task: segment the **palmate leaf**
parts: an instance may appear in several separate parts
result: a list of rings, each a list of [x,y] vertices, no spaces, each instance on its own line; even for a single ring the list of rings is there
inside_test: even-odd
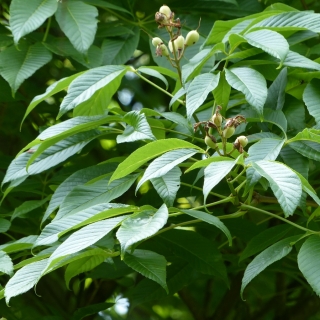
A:
[[[28,45],[23,41],[19,46],[19,51],[14,45],[8,48],[0,53],[0,74],[9,84],[12,90],[13,96],[24,80],[28,78],[32,75],[39,69],[46,64],[52,59],[52,54],[40,43],[36,43],[32,45]]]
[[[153,210],[148,210],[140,212],[129,217],[128,219],[124,220],[116,234],[117,237],[121,245],[121,255],[123,256],[128,249],[134,244],[153,235],[163,227],[167,221],[168,217],[168,209],[164,203],[155,213]]]
[[[56,249],[50,257],[45,268],[42,272],[43,275],[49,270],[56,264],[65,256],[78,252],[90,246],[95,243],[106,235],[121,223],[127,216],[121,216],[119,217],[112,218],[105,220],[99,221],[86,226],[79,230],[75,232]]]
[[[142,114],[137,111],[130,111],[123,117],[123,121],[125,121],[128,125],[124,130],[123,134],[117,136],[116,140],[118,144],[119,143],[130,142],[142,140],[157,140],[153,134],[146,118],[145,114]]]
[[[265,78],[257,71],[253,69],[246,67],[237,67],[239,68],[226,69],[226,79],[231,86],[235,89],[244,93],[245,97],[249,104],[253,106],[259,115],[262,120],[263,113],[263,107],[267,98],[268,93]]]
[[[261,160],[252,164],[259,174],[266,178],[269,182],[271,188],[284,212],[285,216],[287,217],[293,214],[296,208],[299,203],[302,193],[302,186],[301,182],[299,178],[293,171],[283,164],[278,162]]]
[[[87,182],[101,175],[106,174],[115,170],[117,163],[108,163],[91,166],[77,171],[71,175],[65,180],[61,183],[55,191],[50,200],[50,202],[42,219],[41,224],[48,218],[48,216],[62,204],[65,198],[71,190],[73,190],[76,186],[85,184]]]
[[[148,167],[145,171],[143,176],[136,187],[136,192],[142,184],[148,180],[155,178],[158,178],[166,174],[176,166],[187,159],[191,157],[199,151],[195,149],[178,149],[176,150],[170,151],[164,154],[153,161]]]
[[[226,236],[227,237],[229,242],[229,246],[233,245],[232,244],[232,238],[229,230],[228,229],[220,219],[214,216],[204,212],[196,210],[180,210],[186,214],[203,221],[213,225],[220,229]]]
[[[150,180],[153,186],[166,205],[169,207],[173,206],[174,201],[176,197],[176,195],[180,187],[180,177],[182,173],[180,168],[179,167],[175,167],[169,171],[164,175],[160,177],[156,178],[153,178]]]
[[[188,88],[186,96],[186,102],[187,116],[189,120],[195,111],[201,106],[206,99],[209,93],[215,89],[219,82],[219,78],[220,74],[216,75],[211,73],[204,73],[194,78]]]
[[[41,276],[41,273],[45,267],[49,259],[43,259],[43,260],[35,262],[29,264],[17,271],[11,279],[7,282],[5,289],[5,295],[6,303],[8,304],[11,298],[27,291],[33,287],[39,280]]]
[[[31,0],[27,1],[21,0],[12,0],[10,7],[10,28],[14,37],[15,44],[25,35],[35,30],[42,25],[45,20],[49,17],[53,15],[57,9],[58,5],[57,1],[53,0]]]
[[[102,204],[97,204],[85,209],[80,211],[75,214],[68,215],[59,219],[55,219],[44,228],[34,244],[34,247],[42,245],[46,245],[51,244],[57,241],[63,235],[70,231],[95,222],[105,219],[136,211],[137,211],[137,208],[133,206],[127,206],[122,204],[112,203],[100,203]]]
[[[271,55],[279,59],[280,61],[280,65],[282,64],[289,50],[289,45],[286,39],[280,34],[271,30],[258,30],[245,34],[244,37],[248,43],[255,47],[259,48]]]
[[[168,292],[168,288],[166,282],[166,266],[167,262],[164,256],[158,254],[154,252],[147,250],[136,249],[133,253],[126,252],[124,256],[124,262],[130,267],[134,270],[140,273],[144,276],[158,283]]]
[[[320,240],[319,236],[315,235],[311,235],[303,244],[300,249],[298,256],[298,265],[300,270],[312,288],[319,297],[320,295],[320,283],[319,281],[320,277],[319,268],[318,268],[320,261],[319,256],[320,258]]]
[[[197,152],[205,153],[205,151],[199,147],[195,145],[185,141],[178,139],[166,139],[164,140],[158,140],[141,147],[128,156],[117,168],[111,177],[110,182],[117,179],[121,178],[131,173],[150,160],[166,152],[173,150],[185,148],[200,150]]]
[[[11,259],[9,255],[7,255],[4,251],[0,251],[0,272],[7,274],[10,276],[14,275],[13,274],[13,264]]]
[[[86,72],[73,81],[69,87],[67,95],[62,102],[59,113],[58,117],[60,117],[65,113],[91,98],[98,90],[102,90],[104,87],[108,85],[108,95],[110,99],[118,88],[120,84],[121,80],[123,76],[127,70],[127,66],[109,66],[109,65],[92,69]],[[110,84],[114,84],[113,85],[111,90]],[[109,101],[105,101],[106,104]]]
[[[320,110],[319,106],[320,104],[320,80],[318,79],[313,79],[306,87],[303,94],[303,100],[305,103],[309,112],[315,119],[316,123],[320,123]]]
[[[93,42],[97,28],[97,22],[98,10],[93,6],[86,4],[81,1],[64,1],[59,3],[58,8],[55,15],[57,21],[61,29],[65,34],[76,49],[80,52],[84,54],[86,53]]]
[[[298,240],[302,236],[300,235],[296,236],[293,236],[279,241],[274,244],[255,257],[247,267],[244,274],[242,281],[241,290],[241,296],[243,299],[243,292],[245,288],[249,283],[253,279],[267,267],[271,264],[281,259],[290,253],[292,249],[291,243]]]

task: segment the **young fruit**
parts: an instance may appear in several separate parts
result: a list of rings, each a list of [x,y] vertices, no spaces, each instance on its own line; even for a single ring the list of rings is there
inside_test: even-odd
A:
[[[214,140],[216,139],[212,136],[211,137],[207,135],[204,140],[207,146],[213,149],[216,149],[216,144]]]
[[[236,142],[237,142],[243,147],[244,147],[248,144],[248,140],[247,137],[243,136],[239,136],[236,140]]]
[[[222,117],[220,113],[216,113],[212,116],[211,121],[219,128],[220,128],[222,123]]]
[[[195,44],[199,39],[199,32],[198,34],[197,30],[193,30],[189,32],[186,37],[185,44],[186,46],[190,46]]]
[[[229,138],[233,135],[235,131],[235,127],[233,126],[229,126],[231,127],[224,127],[226,128],[222,131],[224,132],[222,133],[224,138]]]
[[[181,35],[177,37],[178,38],[174,40],[175,49],[178,51],[181,50],[179,51],[183,50],[184,46],[184,42],[185,40],[183,36]]]
[[[158,55],[167,57],[169,56],[169,52],[168,49],[165,44],[161,43],[163,44],[158,45],[157,48],[157,53]]]
[[[156,47],[164,42],[158,37],[156,37],[152,39],[152,43],[154,47]]]
[[[159,12],[163,14],[168,18],[166,19],[170,19],[171,17],[171,10],[168,6],[164,5],[160,7]]]

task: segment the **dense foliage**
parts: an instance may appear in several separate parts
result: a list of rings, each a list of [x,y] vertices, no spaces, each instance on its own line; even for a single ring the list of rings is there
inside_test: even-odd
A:
[[[0,112],[2,191],[0,218],[0,315],[7,319],[191,319],[315,319],[319,318],[320,272],[319,178],[320,144],[320,15],[318,2],[292,1],[277,3],[238,0],[204,1],[167,1],[170,8],[157,1],[51,0],[2,0],[2,18],[0,26]]]

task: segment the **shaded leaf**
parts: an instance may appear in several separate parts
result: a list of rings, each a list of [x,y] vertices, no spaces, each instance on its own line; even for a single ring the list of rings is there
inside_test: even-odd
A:
[[[2,251],[0,251],[0,272],[7,274],[10,276],[14,275],[13,274],[13,264],[11,259],[9,255]]]
[[[167,79],[159,72],[155,69],[147,67],[140,67],[136,70],[138,71],[145,74],[155,77],[161,80],[165,85],[167,90],[169,85]],[[160,69],[164,69],[166,68],[162,68]]]
[[[316,123],[320,123],[320,110],[319,106],[320,104],[320,80],[318,79],[313,79],[306,87],[303,94],[303,100],[305,103],[309,112],[315,119]]]
[[[80,320],[90,315],[96,314],[107,309],[111,308],[111,307],[115,304],[111,302],[105,302],[97,304],[92,304],[88,306],[77,309],[73,315],[71,319],[72,320]],[[85,0],[87,1],[89,0]]]

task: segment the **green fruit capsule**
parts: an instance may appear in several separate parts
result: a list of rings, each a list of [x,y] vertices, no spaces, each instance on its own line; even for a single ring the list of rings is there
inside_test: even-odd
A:
[[[210,136],[206,136],[204,140],[207,146],[213,149],[216,149],[216,143],[212,140]]]
[[[242,147],[244,147],[248,144],[248,140],[247,137],[243,136],[240,136],[235,140],[239,142]]]
[[[174,40],[174,43],[176,51],[183,50],[184,46],[185,39],[184,38],[181,34],[180,36],[176,37],[178,38]]]
[[[164,42],[158,37],[156,37],[152,39],[152,43],[154,47],[156,47]]]
[[[169,56],[169,52],[168,49],[165,44],[161,43],[163,44],[161,44],[157,47],[159,48],[161,53],[160,55],[163,56],[167,57]]]
[[[189,32],[186,37],[185,44],[186,46],[190,46],[195,44],[199,39],[199,33],[195,30],[193,30]]]
[[[223,137],[225,138],[229,138],[233,135],[235,131],[235,127],[233,126],[229,127],[226,127],[223,131]]]
[[[222,123],[222,118],[221,114],[217,113],[216,113],[212,116],[211,121],[219,128],[220,128]]]
[[[164,5],[160,7],[159,12],[163,14],[169,19],[171,16],[171,10],[168,6]]]
[[[168,47],[171,53],[173,53],[173,47],[171,39],[168,43]]]

